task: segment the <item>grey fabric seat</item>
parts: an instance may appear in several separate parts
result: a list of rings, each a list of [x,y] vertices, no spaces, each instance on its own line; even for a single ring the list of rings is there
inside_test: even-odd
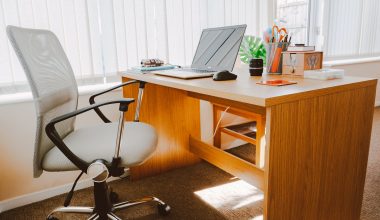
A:
[[[116,123],[106,123],[91,127],[75,130],[63,139],[66,144],[74,154],[89,163],[99,158],[103,158],[107,161],[111,161],[114,154],[114,146],[117,134],[118,124]],[[124,125],[123,141],[120,148],[121,166],[129,167],[141,164],[149,158],[155,150],[157,142],[157,136],[153,127],[147,124],[138,122],[129,122]],[[78,168],[56,147],[52,147],[45,155],[42,160],[42,168],[47,171],[62,171],[77,170]]]

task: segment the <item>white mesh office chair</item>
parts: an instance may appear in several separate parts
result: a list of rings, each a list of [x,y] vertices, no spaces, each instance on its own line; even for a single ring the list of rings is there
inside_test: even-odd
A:
[[[91,96],[89,106],[81,109],[77,109],[78,95],[78,89],[70,63],[58,39],[51,31],[30,29],[8,26],[7,31],[8,36],[24,69],[33,94],[37,116],[37,127],[34,158],[34,177],[38,178],[42,174],[43,170],[55,172],[78,170],[83,171],[74,183],[73,188],[69,193],[63,206],[53,210],[46,219],[58,219],[52,215],[57,212],[76,213],[90,213],[90,219],[120,219],[113,212],[132,206],[147,202],[157,202],[159,212],[164,215],[169,213],[170,207],[160,200],[154,197],[148,197],[138,200],[124,202],[113,204],[118,196],[110,190],[106,182],[108,176],[121,176],[126,168],[144,163],[156,149],[157,136],[154,128],[147,124],[138,122],[138,115],[145,82],[130,81]],[[133,99],[119,99],[95,104],[94,97],[133,83],[140,83],[139,94],[135,118],[134,122],[124,123],[124,114],[128,109],[128,105],[134,101]],[[75,207],[69,206],[75,184],[84,171],[93,177],[94,183],[94,191],[95,207]],[[75,116],[94,109],[104,123],[96,126],[74,130]],[[120,116],[118,123],[113,123],[102,114],[98,107],[112,104],[119,104]]]

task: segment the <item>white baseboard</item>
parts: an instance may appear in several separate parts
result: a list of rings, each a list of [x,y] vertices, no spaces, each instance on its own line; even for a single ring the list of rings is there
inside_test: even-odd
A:
[[[33,203],[40,201],[59,195],[69,192],[71,188],[73,183],[68,183],[70,184],[67,184],[50,188],[36,192],[31,193],[1,201],[0,202],[0,213],[12,209]],[[93,182],[92,179],[79,180],[76,186],[75,191],[93,186]],[[118,178],[112,177],[107,180],[107,182],[110,182],[115,180],[119,179],[121,178]]]

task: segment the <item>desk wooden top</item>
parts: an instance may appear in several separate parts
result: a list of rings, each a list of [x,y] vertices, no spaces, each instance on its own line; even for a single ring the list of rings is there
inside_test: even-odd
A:
[[[325,80],[305,79],[300,77],[265,75],[262,77],[251,77],[247,68],[240,68],[233,71],[238,76],[237,80],[227,81],[213,81],[212,78],[204,78],[187,80],[157,75],[150,73],[143,74],[132,71],[121,72],[120,75],[127,78],[139,80],[159,85],[197,93],[231,100],[265,107],[274,105],[327,94],[373,85],[377,83],[377,79],[364,78],[360,77],[352,77],[346,76],[342,79]],[[284,79],[297,82],[297,84],[282,86],[271,86],[255,84],[264,79]]]

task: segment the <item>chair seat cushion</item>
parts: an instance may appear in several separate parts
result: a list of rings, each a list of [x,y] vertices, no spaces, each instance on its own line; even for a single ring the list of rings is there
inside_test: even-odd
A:
[[[81,128],[74,131],[64,138],[63,140],[73,153],[86,162],[91,162],[97,159],[104,159],[109,162],[112,161],[115,149],[118,127],[118,123],[106,123],[95,126],[86,128]],[[141,164],[147,160],[152,155],[156,148],[157,140],[157,135],[154,128],[147,124],[139,122],[126,122],[124,125],[124,130],[120,150],[121,163],[125,168]],[[42,163],[42,168],[47,171],[60,171],[79,170],[56,146],[45,154]]]

